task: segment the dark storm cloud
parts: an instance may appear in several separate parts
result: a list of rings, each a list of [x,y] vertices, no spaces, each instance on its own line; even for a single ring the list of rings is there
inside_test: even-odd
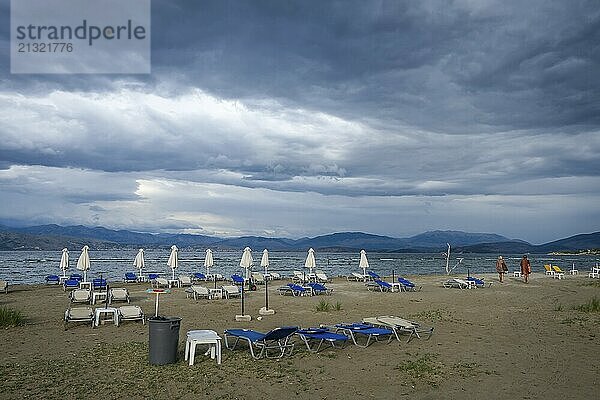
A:
[[[6,208],[0,217],[6,219],[16,212],[33,221],[89,222],[124,228],[130,226],[152,230],[186,228],[230,235],[248,233],[235,225],[258,226],[270,219],[265,231],[303,235],[345,229],[402,235],[394,218],[403,218],[402,229],[418,234],[423,227],[493,231],[517,238],[522,231],[536,238],[536,227],[547,220],[573,234],[589,229],[598,211],[598,172],[600,168],[600,10],[596,2],[500,1],[298,1],[152,1],[152,75],[9,75],[8,23],[0,25],[0,159],[1,199],[4,204],[28,204],[27,211]],[[0,10],[7,10],[7,0],[0,0]]]

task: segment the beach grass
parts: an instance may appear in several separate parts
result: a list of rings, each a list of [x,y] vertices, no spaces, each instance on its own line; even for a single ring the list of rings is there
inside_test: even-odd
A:
[[[12,327],[21,326],[25,324],[25,317],[20,311],[7,308],[8,307],[2,306],[4,307],[0,307],[0,327]]]
[[[316,312],[325,312],[336,311],[340,311],[344,308],[342,308],[342,303],[339,301],[332,305],[331,303],[323,299],[319,301],[319,302],[315,307]]]
[[[583,304],[576,307],[574,308],[579,311],[588,313],[595,312],[600,312],[600,299],[595,296],[592,298],[587,302]]]

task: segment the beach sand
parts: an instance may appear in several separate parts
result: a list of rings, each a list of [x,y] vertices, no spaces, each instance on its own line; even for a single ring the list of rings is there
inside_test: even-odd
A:
[[[171,399],[197,395],[201,398],[256,399],[302,398],[307,399],[373,398],[450,399],[600,399],[600,313],[587,313],[573,309],[600,295],[600,282],[579,275],[558,280],[539,274],[533,274],[527,286],[519,278],[507,277],[505,284],[498,283],[496,274],[484,275],[486,281],[494,282],[491,287],[467,290],[445,289],[440,285],[446,276],[411,276],[422,288],[420,292],[384,293],[367,291],[363,284],[337,278],[327,285],[335,290],[331,296],[297,297],[279,296],[274,289],[285,281],[270,284],[270,305],[277,313],[257,321],[258,311],[264,304],[264,287],[246,297],[246,313],[254,316],[251,322],[234,322],[234,316],[240,313],[240,300],[188,300],[182,288],[160,297],[160,315],[181,316],[178,363],[162,366],[148,365],[148,326],[137,322],[126,322],[119,326],[105,324],[93,329],[88,325],[71,325],[64,331],[62,318],[69,301],[60,286],[12,286],[8,294],[0,294],[0,305],[21,311],[27,318],[26,326],[0,329],[0,398],[166,398]],[[436,328],[430,340],[378,342],[365,349],[350,344],[343,349],[325,350],[317,354],[308,353],[299,341],[293,356],[279,360],[253,360],[245,347],[235,351],[223,350],[223,362],[220,367],[200,350],[192,367],[182,360],[186,330],[211,329],[221,334],[226,328],[249,328],[265,332],[277,326],[298,325],[305,327],[354,321],[378,315],[398,315]],[[128,286],[133,304],[140,305],[148,316],[154,314],[154,296],[146,293],[147,284],[118,284],[112,286]],[[316,305],[322,300],[341,305],[340,311],[316,312]]]

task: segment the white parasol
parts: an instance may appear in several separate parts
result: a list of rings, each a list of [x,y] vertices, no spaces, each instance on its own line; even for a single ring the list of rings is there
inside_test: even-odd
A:
[[[172,246],[171,247],[171,253],[168,260],[167,264],[172,270],[172,279],[175,280],[175,269],[178,268],[178,248],[174,245]]]
[[[63,272],[63,277],[66,278],[66,271],[68,270],[69,266],[69,257],[68,248],[63,248],[61,258],[59,266],[60,268]]]
[[[316,263],[314,253],[314,251],[311,247],[308,251],[308,255],[305,262],[305,268],[309,268],[309,274],[313,274],[313,269],[316,268]]]
[[[209,276],[210,274],[210,269],[214,264],[212,251],[211,249],[207,249],[204,261],[204,265],[206,268],[206,275]]]
[[[245,278],[249,280],[250,269],[253,264],[253,259],[251,253],[251,249],[248,247],[246,247],[243,252],[243,254],[240,262],[240,266],[245,269]]]
[[[142,275],[142,271],[145,266],[144,254],[144,250],[143,249],[139,249],[139,250],[134,260],[133,266],[134,265],[139,271],[139,275],[141,280]]]
[[[366,276],[367,274],[366,270],[369,268],[369,264],[367,259],[366,252],[365,250],[361,250],[360,255],[359,267],[363,269],[363,276]]]
[[[84,272],[84,282],[87,282],[87,272],[90,268],[90,260],[88,250],[89,252],[89,248],[86,244],[82,249],[82,251],[78,259],[76,268]]]
[[[269,257],[268,250],[264,248],[263,252],[260,265],[264,268],[265,274],[266,277],[268,274],[269,261]]]

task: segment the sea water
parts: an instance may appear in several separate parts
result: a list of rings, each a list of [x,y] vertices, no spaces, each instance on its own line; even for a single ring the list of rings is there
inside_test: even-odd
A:
[[[48,274],[62,275],[59,265],[62,251],[2,251],[0,255],[0,280],[6,280],[13,284],[33,284],[42,283]],[[368,252],[369,269],[383,276],[402,275],[436,274],[445,275],[446,256],[441,253],[386,253]],[[103,277],[113,282],[122,280],[126,271],[138,273],[132,264],[138,249],[122,250],[96,250],[90,249],[91,268],[87,272],[88,279]],[[331,277],[348,275],[352,272],[362,273],[359,263],[360,254],[349,252],[320,252],[315,253],[317,268]],[[533,254],[529,256],[534,272],[543,272],[543,264],[559,265],[564,271],[571,270],[573,263],[580,273],[586,272],[600,260],[600,256],[576,255],[553,255]],[[457,262],[459,257],[464,259],[453,272],[454,275],[474,275],[482,273],[495,273],[496,254],[480,254],[470,253],[452,255],[449,263],[452,268]],[[293,271],[308,271],[304,267],[307,252],[273,251],[269,253],[269,271],[280,273],[284,277],[292,276]],[[222,250],[213,250],[214,265],[211,269],[211,273],[218,273],[226,277],[234,273],[244,273],[240,265],[242,251]],[[192,274],[196,272],[207,273],[204,264],[204,251],[188,249],[179,249],[179,266],[175,271],[175,276]],[[145,266],[143,273],[158,273],[163,277],[168,278],[172,277],[172,270],[166,265],[170,253],[169,249],[159,250],[149,249],[144,251],[145,257]],[[522,254],[504,255],[510,273],[518,268]],[[66,275],[77,272],[76,265],[80,251],[70,251],[70,265]],[[262,250],[253,254],[254,262],[253,271],[265,271],[260,265],[262,254]]]

